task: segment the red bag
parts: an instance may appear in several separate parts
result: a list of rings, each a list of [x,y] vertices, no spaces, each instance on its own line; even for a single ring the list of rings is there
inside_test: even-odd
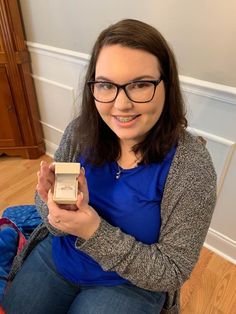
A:
[[[22,249],[26,243],[26,241],[27,241],[25,237],[19,229],[15,224],[15,223],[10,220],[11,219],[5,218],[0,218],[0,229],[3,229],[5,227],[11,227],[15,229],[17,231],[18,235],[18,242],[17,253],[19,253]]]

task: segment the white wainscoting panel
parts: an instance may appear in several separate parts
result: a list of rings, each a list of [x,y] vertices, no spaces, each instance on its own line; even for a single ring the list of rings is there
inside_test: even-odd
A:
[[[180,76],[181,85],[186,102],[189,131],[195,134],[203,136],[207,141],[207,147],[211,154],[216,170],[218,177],[218,200],[209,231],[205,241],[205,245],[231,262],[236,263],[236,196],[235,190],[236,182],[236,155],[235,151],[236,141],[236,88],[221,85],[203,81],[188,77]],[[57,148],[64,130],[68,122],[78,114],[81,100],[81,96],[84,77],[90,56],[85,54],[44,45],[36,43],[28,42],[27,44],[31,55],[33,75],[35,82],[36,90],[38,98],[41,121],[43,127],[47,153],[52,156]]]
[[[72,106],[75,101],[75,96],[73,87],[68,86],[40,77],[36,75],[33,75],[35,83],[38,100],[40,104],[40,112],[41,120],[46,122],[47,124],[52,125],[59,129],[64,130],[66,126],[72,118]],[[56,114],[56,119],[54,118]]]
[[[194,128],[188,127],[188,129],[192,134],[196,135],[201,136],[207,141],[206,146],[210,153],[217,173],[217,174],[218,196],[219,194],[222,186],[232,158],[235,149],[236,143],[234,142],[207,132],[199,130]]]
[[[63,131],[52,125],[50,125],[46,123],[41,120],[41,123],[43,128],[45,145],[46,145],[46,154],[52,157],[54,156],[55,152],[58,147],[63,134]]]
[[[180,76],[181,85],[183,90],[187,107],[187,115],[190,127],[211,133],[217,136],[222,137],[228,140],[236,141],[236,130],[235,126],[236,116],[236,88],[198,80],[196,79],[183,76]]]
[[[43,128],[47,154],[53,156],[66,126],[78,113],[80,105],[83,81],[89,59],[88,55],[58,48],[30,42],[27,43],[31,56],[33,77],[35,82],[36,91],[38,100],[41,119],[41,123]]]

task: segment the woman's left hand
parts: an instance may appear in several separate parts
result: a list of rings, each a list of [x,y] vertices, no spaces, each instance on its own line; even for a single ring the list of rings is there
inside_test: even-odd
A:
[[[53,198],[51,190],[49,191],[48,196],[48,201],[47,203],[49,211],[48,220],[51,225],[60,230],[64,232],[81,238],[87,240],[93,235],[98,228],[101,220],[99,216],[95,210],[88,204],[89,200],[89,194],[86,180],[84,170],[82,170],[78,178],[78,183],[79,189],[77,203],[76,201],[77,210],[73,210],[73,211],[65,209],[65,206],[61,206],[53,201]]]

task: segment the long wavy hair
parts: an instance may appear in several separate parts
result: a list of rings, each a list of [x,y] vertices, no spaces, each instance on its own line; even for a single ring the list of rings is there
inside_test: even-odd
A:
[[[102,31],[94,45],[91,56],[86,75],[80,114],[77,118],[77,125],[75,137],[76,141],[75,145],[79,145],[79,153],[84,157],[86,161],[94,165],[101,165],[107,161],[112,162],[120,158],[121,151],[118,137],[104,122],[97,111],[93,97],[87,85],[87,82],[95,79],[95,70],[98,57],[102,47],[117,44],[126,47],[143,50],[155,55],[159,62],[161,74],[163,78],[165,89],[165,101],[162,113],[155,125],[150,129],[143,141],[133,146],[134,153],[140,152],[142,157],[140,164],[147,164],[155,162],[161,162],[171,147],[178,144],[179,139],[187,125],[187,121],[185,117],[185,108],[180,88],[177,66],[174,55],[166,41],[160,33],[153,27],[141,21],[130,19],[126,19],[118,22]]]

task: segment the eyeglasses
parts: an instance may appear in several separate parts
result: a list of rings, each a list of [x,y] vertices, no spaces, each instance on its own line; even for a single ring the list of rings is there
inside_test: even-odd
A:
[[[91,92],[95,100],[102,103],[109,103],[115,101],[121,88],[123,89],[126,95],[132,102],[141,103],[145,103],[149,102],[153,99],[156,89],[156,88],[163,78],[161,76],[159,80],[138,80],[130,82],[126,84],[121,85],[107,81],[91,81],[87,82]]]

